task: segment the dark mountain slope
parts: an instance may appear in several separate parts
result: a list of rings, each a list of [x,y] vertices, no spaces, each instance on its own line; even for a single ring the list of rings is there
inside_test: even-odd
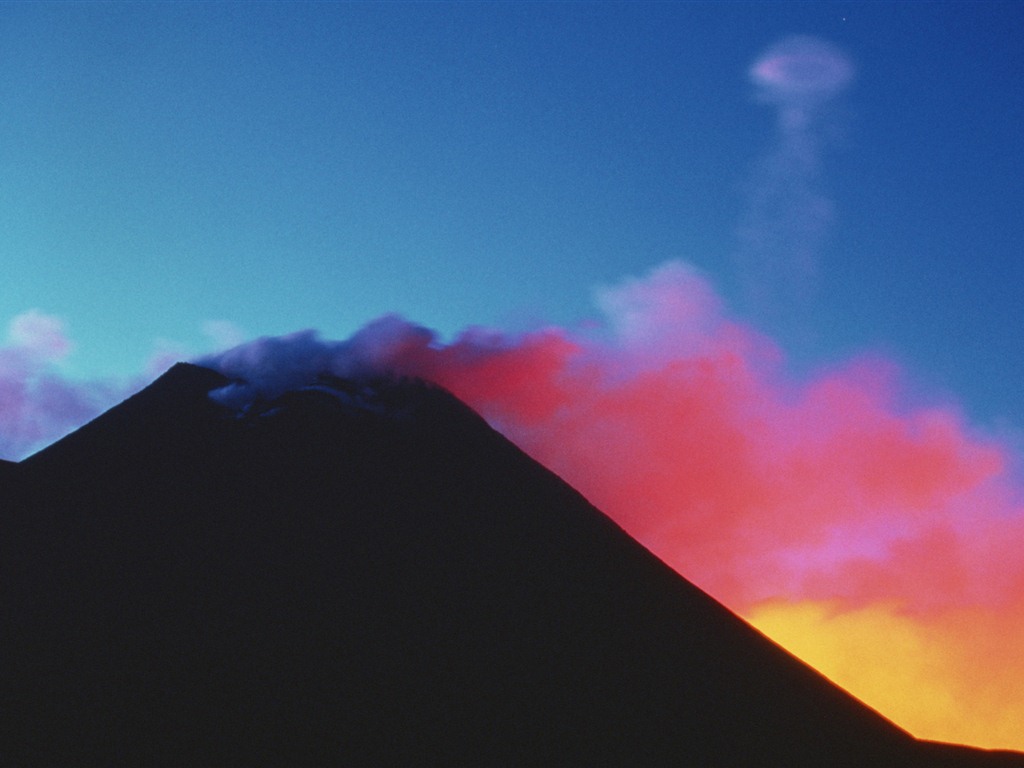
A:
[[[206,396],[227,380],[207,369],[179,365],[147,389],[14,469],[0,490],[0,606],[3,610],[0,753],[11,765],[541,765],[848,766],[1024,764],[1011,757],[921,744],[790,656],[658,561],[561,481],[494,432],[474,413],[444,392],[415,382],[360,384],[348,382],[288,394],[237,416]]]

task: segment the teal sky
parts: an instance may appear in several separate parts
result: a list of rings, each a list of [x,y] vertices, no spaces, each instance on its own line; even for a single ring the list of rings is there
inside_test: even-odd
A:
[[[140,370],[158,347],[205,350],[204,323],[226,320],[248,337],[313,328],[340,339],[384,312],[397,312],[449,335],[472,323],[522,329],[549,323],[572,325],[594,314],[592,290],[679,258],[704,272],[736,315],[776,338],[797,368],[825,364],[867,350],[895,359],[933,396],[955,398],[982,424],[1024,427],[1020,383],[1024,375],[1024,216],[1024,87],[1024,6],[1018,3],[228,3],[3,3],[0,14],[0,321],[34,309],[63,318],[76,346],[66,365],[72,376],[122,376]],[[791,35],[812,36],[835,45],[854,66],[855,79],[820,106],[802,139],[813,154],[810,167],[788,167],[775,106],[760,99],[748,72],[765,50]],[[775,239],[767,278],[744,258],[743,226],[757,219],[757,194],[774,185],[807,192],[825,208],[794,213],[815,225],[799,269],[790,262],[794,235]]]

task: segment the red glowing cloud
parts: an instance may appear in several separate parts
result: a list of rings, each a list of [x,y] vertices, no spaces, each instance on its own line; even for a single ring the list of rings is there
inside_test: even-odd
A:
[[[971,430],[956,411],[945,407],[912,408],[902,403],[899,370],[877,357],[856,360],[803,382],[786,380],[779,351],[756,331],[725,318],[707,282],[681,265],[667,265],[646,278],[601,295],[611,334],[602,341],[556,328],[516,337],[473,329],[446,346],[431,334],[391,317],[333,350],[351,367],[353,347],[376,350],[375,366],[434,379],[476,408],[529,453],[564,477],[671,566],[919,736],[997,747],[1024,748],[1017,724],[1024,718],[1024,695],[1006,679],[1024,680],[1024,664],[1017,649],[1024,607],[1024,518],[1006,447]]]
[[[890,362],[865,357],[798,383],[786,378],[780,350],[756,331],[727,317],[710,285],[692,270],[676,262],[597,296],[608,320],[604,336],[553,328],[518,336],[473,328],[445,345],[431,332],[392,315],[373,322],[346,342],[324,342],[311,333],[257,341],[205,361],[272,394],[326,370],[341,375],[386,371],[431,378],[470,404],[532,455],[568,480],[668,563],[735,609],[743,611],[766,599],[839,599],[852,606],[894,601],[918,614],[964,605],[997,605],[1017,600],[1024,575],[1024,560],[1010,556],[1022,539],[1022,514],[1005,447],[972,432],[955,411],[942,407],[910,408],[901,403],[900,373]]]
[[[213,393],[222,403],[238,405],[257,395],[272,396],[324,373],[346,376],[386,373],[421,376],[447,387],[538,460],[549,466],[676,570],[917,736],[995,747],[1024,748],[1024,660],[1018,648],[1024,625],[1024,513],[1010,449],[972,429],[954,408],[908,404],[897,367],[879,358],[865,357],[799,381],[787,376],[783,356],[769,339],[727,316],[708,281],[682,264],[668,264],[639,279],[599,293],[597,302],[608,318],[602,329],[572,330],[551,328],[523,335],[473,328],[446,344],[429,330],[391,315],[373,322],[344,342],[323,341],[313,332],[257,340],[198,362],[249,382]],[[0,428],[38,422],[17,414],[46,412],[39,364],[21,371],[14,362],[28,360],[24,340],[0,351],[0,385],[13,390],[0,413]],[[56,350],[60,340],[39,323],[21,336]],[[53,412],[66,415],[66,389],[57,381]]]
[[[972,434],[956,413],[939,408],[900,410],[898,375],[890,364],[865,358],[801,384],[784,380],[778,350],[754,331],[722,318],[702,279],[675,264],[654,273],[647,283],[629,283],[624,296],[606,292],[603,304],[626,312],[609,323],[619,334],[598,342],[556,328],[516,338],[474,329],[447,345],[393,317],[368,327],[352,341],[379,352],[374,365],[433,379],[470,403],[533,455],[569,480],[652,549],[720,598],[737,607],[781,595],[862,601],[899,599],[921,608],[996,597],[1006,579],[992,579],[987,556],[1000,539],[984,532],[994,524],[1003,536],[1021,520],[1003,446]],[[650,314],[641,313],[643,288],[650,287]],[[332,353],[351,359],[351,345]],[[941,546],[946,556],[929,559]],[[377,334],[390,340],[375,346]]]

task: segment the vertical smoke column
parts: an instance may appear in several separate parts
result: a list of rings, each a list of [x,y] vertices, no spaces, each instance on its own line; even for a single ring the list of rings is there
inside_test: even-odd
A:
[[[746,298],[754,311],[777,320],[793,320],[792,313],[807,301],[815,286],[817,252],[832,216],[832,203],[819,191],[817,183],[822,150],[832,126],[828,120],[830,102],[853,80],[853,65],[840,50],[828,42],[811,37],[799,36],[781,40],[758,58],[748,74],[758,89],[758,100],[776,107],[778,114],[778,133],[775,147],[759,164],[751,184],[749,205],[740,227],[739,265]]]

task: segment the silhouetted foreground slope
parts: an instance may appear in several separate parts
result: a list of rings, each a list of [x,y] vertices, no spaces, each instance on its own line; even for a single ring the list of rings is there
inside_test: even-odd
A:
[[[84,428],[0,475],[0,587],[2,591],[0,764],[9,765],[604,765],[749,766],[1024,765],[1023,757],[919,743],[773,644],[658,561],[564,483],[528,458],[447,393],[412,383],[296,392],[237,416],[206,396],[227,381],[210,370],[183,365]]]

